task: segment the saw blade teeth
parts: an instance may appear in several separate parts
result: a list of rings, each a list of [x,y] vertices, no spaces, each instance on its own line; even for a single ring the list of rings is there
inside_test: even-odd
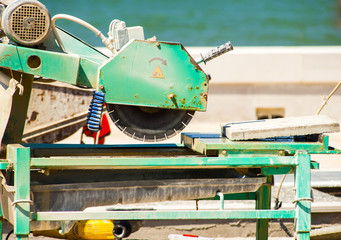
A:
[[[109,115],[115,111],[116,110],[110,110],[112,111],[108,111],[108,113]]]
[[[188,124],[193,117],[195,111],[187,110],[183,111],[168,109],[127,105],[107,104],[107,110],[114,124],[126,135],[134,139],[145,142],[157,142],[169,139],[175,135],[180,133]]]

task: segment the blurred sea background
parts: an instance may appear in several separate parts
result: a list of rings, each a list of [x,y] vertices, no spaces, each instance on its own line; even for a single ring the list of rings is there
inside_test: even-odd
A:
[[[229,40],[236,46],[306,46],[341,45],[341,7],[340,0],[216,0],[212,1],[204,0],[173,0],[169,1],[157,0],[42,0],[49,10],[52,16],[59,13],[69,14],[85,20],[106,34],[111,20],[116,19],[125,21],[128,26],[143,26],[146,39],[156,35],[158,40],[180,42],[186,46],[212,46],[219,45]],[[57,24],[89,43],[96,46],[102,46],[100,40],[96,38],[94,34],[78,24],[65,20],[58,20]]]

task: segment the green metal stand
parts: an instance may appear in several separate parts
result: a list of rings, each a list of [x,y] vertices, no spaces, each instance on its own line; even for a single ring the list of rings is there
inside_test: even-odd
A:
[[[296,156],[298,161],[298,167],[296,168],[295,175],[296,198],[295,201],[296,217],[297,221],[296,224],[297,240],[303,240],[310,239],[311,221],[311,204],[312,200],[311,191],[311,173],[309,168],[310,166],[310,156],[306,151],[302,152],[300,150]]]
[[[272,177],[268,177],[268,181],[260,187],[256,193],[256,209],[260,210],[271,209],[271,183],[270,178]],[[269,220],[267,219],[257,219],[256,224],[256,239],[259,240],[263,240],[268,239],[268,230]]]
[[[328,140],[327,136],[321,142],[313,143],[232,142],[227,139],[188,135],[182,135],[183,145],[167,145],[163,144],[151,145],[124,145],[120,146],[68,145],[37,144],[25,145],[9,145],[7,159],[0,163],[1,170],[14,171],[14,198],[12,204],[14,208],[14,232],[18,239],[28,239],[30,230],[30,221],[60,221],[97,219],[136,220],[195,219],[255,219],[257,223],[256,235],[258,240],[268,239],[268,225],[269,219],[295,219],[297,239],[302,240],[310,239],[311,211],[311,197],[310,174],[311,168],[318,169],[318,164],[310,161],[310,153],[339,153],[339,150],[332,150],[328,148]],[[60,212],[36,212],[30,211],[30,171],[37,169],[100,169],[131,168],[135,169],[156,168],[211,168],[213,167],[236,168],[258,168],[263,176],[267,177],[267,182],[260,187],[257,192],[228,194],[224,196],[225,200],[232,199],[252,199],[256,200],[255,210],[226,210],[217,208],[217,210],[193,210],[185,211],[181,210],[159,211],[117,211],[95,212],[70,211]],[[271,210],[271,192],[272,176],[276,174],[286,174],[295,173],[295,179],[296,199],[292,199],[296,205],[290,210]],[[191,149],[192,154],[172,156],[140,157],[136,156],[137,149],[141,149],[145,152],[162,151],[174,151],[174,149]],[[118,149],[133,150],[134,156],[116,154]],[[11,207],[1,202],[2,208]]]

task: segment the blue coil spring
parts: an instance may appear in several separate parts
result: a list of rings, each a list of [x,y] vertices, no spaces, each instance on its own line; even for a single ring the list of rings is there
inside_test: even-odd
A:
[[[100,92],[98,91],[94,91],[93,96],[93,98],[90,104],[89,109],[87,120],[87,125],[88,129],[94,132],[98,132],[100,130],[101,126],[101,119],[104,103],[104,99],[105,93]]]

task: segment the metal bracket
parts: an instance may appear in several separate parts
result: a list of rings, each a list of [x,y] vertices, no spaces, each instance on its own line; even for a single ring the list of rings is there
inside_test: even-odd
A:
[[[19,95],[22,96],[24,91],[24,89],[23,85],[13,78],[11,78],[9,83],[9,87],[7,91],[8,91],[12,96],[18,87],[19,90]]]

